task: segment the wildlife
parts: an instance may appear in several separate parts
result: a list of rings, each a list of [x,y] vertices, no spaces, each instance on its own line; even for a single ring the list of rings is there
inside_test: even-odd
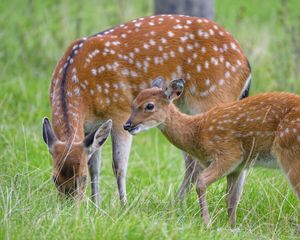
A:
[[[109,120],[85,137],[82,141],[76,142],[72,139],[65,141],[59,139],[53,130],[48,118],[44,118],[43,123],[43,140],[47,143],[49,151],[54,160],[53,177],[53,181],[61,195],[69,197],[72,196],[77,196],[79,201],[84,196],[88,172],[88,161],[93,154],[98,151],[101,146],[103,145],[110,133],[112,126],[112,121]],[[96,192],[99,186],[92,181],[92,192]],[[93,200],[96,201],[95,196],[92,195]]]
[[[236,226],[236,210],[240,196],[245,176],[241,173],[251,165],[263,165],[267,162],[274,161],[274,166],[278,165],[289,181],[298,198],[300,197],[300,96],[289,93],[267,93],[254,96],[241,100],[215,107],[206,112],[191,116],[180,112],[173,102],[179,101],[184,92],[185,81],[181,79],[171,81],[165,89],[162,78],[153,81],[153,88],[141,91],[132,104],[132,112],[124,127],[128,132],[134,135],[142,131],[155,127],[159,128],[169,141],[177,147],[195,158],[204,170],[199,174],[196,185],[196,189],[204,223],[209,224],[210,220],[205,192],[208,186],[223,177],[227,177],[227,188],[226,197],[229,220],[232,227]]]
[[[168,82],[176,78],[186,78],[186,93],[177,104],[180,110],[188,114],[194,114],[204,112],[215,106],[248,96],[251,78],[251,70],[247,59],[238,43],[229,32],[219,25],[207,19],[178,15],[159,15],[140,18],[130,21],[89,37],[85,37],[74,41],[68,48],[56,66],[51,81],[50,91],[51,121],[46,120],[43,127],[44,135],[54,136],[59,143],[60,148],[55,148],[56,154],[52,154],[54,165],[54,180],[57,185],[64,187],[66,179],[60,176],[63,172],[55,170],[55,163],[59,162],[62,155],[64,159],[63,168],[76,180],[68,183],[70,189],[76,189],[76,181],[84,189],[87,181],[82,181],[72,174],[75,162],[89,170],[92,190],[92,198],[97,206],[100,200],[99,182],[101,146],[91,154],[82,145],[87,136],[96,132],[101,125],[110,119],[112,120],[111,133],[113,157],[112,165],[116,180],[121,203],[125,204],[127,200],[126,191],[126,178],[128,161],[132,140],[132,136],[122,128],[130,113],[130,106],[132,101],[138,94],[142,90],[150,87],[153,80],[158,76],[162,76]],[[194,163],[190,156],[186,155],[186,172],[178,196],[183,197],[190,185],[202,169]],[[52,147],[44,136],[51,154]]]

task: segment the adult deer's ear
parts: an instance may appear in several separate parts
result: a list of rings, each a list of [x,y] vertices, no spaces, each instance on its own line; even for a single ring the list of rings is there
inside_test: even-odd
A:
[[[44,141],[48,146],[48,148],[52,148],[51,147],[57,140],[57,139],[54,133],[51,125],[48,118],[46,116],[43,120],[43,137]]]
[[[174,100],[179,98],[182,94],[184,90],[185,81],[182,79],[175,79],[177,80],[172,80],[167,87],[167,88],[165,92],[166,96],[167,96],[168,100],[172,102]]]
[[[152,88],[155,87],[162,89],[164,88],[166,80],[165,82],[165,79],[161,76],[160,76],[156,78],[152,81]]]
[[[112,127],[112,120],[109,120],[104,123],[97,129],[91,133],[87,136],[85,138],[83,142],[85,147],[87,148],[90,156],[97,150],[102,146],[108,137]]]

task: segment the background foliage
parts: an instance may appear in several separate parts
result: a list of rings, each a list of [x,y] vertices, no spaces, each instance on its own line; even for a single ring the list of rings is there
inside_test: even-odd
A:
[[[135,137],[128,172],[128,183],[129,205],[124,209],[120,209],[115,182],[111,168],[111,147],[108,142],[104,147],[101,182],[102,204],[100,210],[96,211],[88,197],[79,209],[67,202],[60,202],[51,180],[52,161],[41,138],[41,121],[43,116],[49,115],[48,87],[55,64],[72,40],[86,35],[90,35],[130,19],[151,14],[153,6],[151,0],[109,0],[71,1],[29,0],[25,1],[11,0],[1,0],[0,5],[0,161],[0,239],[58,239],[99,239],[172,238],[189,239],[193,238],[214,239],[295,239],[294,231],[299,213],[298,202],[280,171],[256,169],[250,171],[238,212],[238,228],[232,232],[228,226],[225,205],[225,182],[221,181],[210,187],[208,195],[210,209],[214,221],[212,229],[206,230],[201,223],[196,194],[192,191],[184,203],[178,203],[174,198],[183,174],[183,163],[181,153],[168,143],[157,130],[153,130]],[[300,1],[296,0],[243,1],[233,0],[215,0],[216,14],[216,21],[227,28],[238,40],[249,58],[253,71],[252,94],[260,92],[278,90],[300,93]]]

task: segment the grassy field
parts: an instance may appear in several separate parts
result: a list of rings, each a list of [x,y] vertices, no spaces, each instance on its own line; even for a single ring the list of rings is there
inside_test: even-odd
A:
[[[127,183],[129,202],[125,209],[120,208],[115,182],[111,167],[111,147],[109,142],[104,146],[101,181],[102,204],[100,211],[95,209],[87,196],[79,209],[69,202],[60,202],[51,179],[52,161],[41,138],[41,121],[43,116],[49,116],[48,88],[51,75],[57,61],[72,40],[79,37],[93,34],[123,21],[146,15],[150,15],[152,11],[152,1],[126,0],[56,1],[32,1],[3,0],[0,4],[0,197],[0,239],[191,239],[195,238],[208,239],[296,239],[294,232],[299,216],[298,202],[287,182],[279,170],[251,169],[238,210],[238,228],[233,231],[228,226],[225,205],[225,181],[221,180],[209,188],[208,199],[213,220],[213,226],[209,229],[205,229],[201,222],[198,204],[195,192],[191,192],[183,203],[176,202],[175,196],[183,174],[183,163],[181,153],[168,143],[157,130],[153,130],[135,137],[130,160]],[[243,1],[233,0],[216,0],[216,21],[226,27],[236,37],[247,54],[253,69],[252,93],[276,90],[282,90],[300,93],[300,1],[296,0]]]

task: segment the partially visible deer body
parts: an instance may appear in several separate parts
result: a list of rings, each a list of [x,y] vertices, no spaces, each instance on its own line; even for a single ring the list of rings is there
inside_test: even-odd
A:
[[[184,87],[184,80],[173,80],[165,91],[161,89],[161,84],[154,83],[156,87],[142,91],[133,102],[131,115],[124,127],[132,134],[136,134],[140,131],[154,127],[158,127],[171,143],[198,159],[199,164],[205,169],[199,176],[196,187],[204,223],[208,224],[210,220],[208,210],[205,193],[207,187],[214,182],[222,177],[227,176],[228,180],[227,195],[227,206],[231,227],[236,225],[236,209],[240,194],[241,186],[229,180],[240,177],[240,172],[254,163],[264,165],[265,161],[276,160],[289,180],[298,197],[300,197],[300,96],[287,93],[271,93],[263,94],[213,108],[208,112],[192,116],[181,113],[172,102],[182,94]]]
[[[113,168],[116,177],[121,202],[126,203],[126,186],[125,182],[128,159],[132,139],[130,134],[123,130],[123,125],[130,113],[130,104],[141,90],[151,86],[151,81],[159,76],[164,77],[167,81],[179,77],[187,79],[186,92],[178,103],[178,107],[183,111],[190,114],[194,114],[205,111],[219,104],[236,100],[247,95],[251,77],[250,68],[248,62],[236,40],[220,26],[210,20],[193,17],[170,15],[161,15],[140,18],[118,26],[93,36],[75,41],[68,49],[58,64],[53,74],[50,91],[53,130],[59,142],[82,142],[85,136],[108,119],[112,119]],[[99,175],[100,149],[89,160],[89,167],[92,183],[92,193],[97,203],[99,200],[98,179]],[[191,159],[187,157],[187,171],[180,193],[183,195],[192,175]],[[88,157],[84,151],[82,156],[78,153],[77,157],[80,162],[83,156]],[[69,149],[72,153],[72,144]]]

